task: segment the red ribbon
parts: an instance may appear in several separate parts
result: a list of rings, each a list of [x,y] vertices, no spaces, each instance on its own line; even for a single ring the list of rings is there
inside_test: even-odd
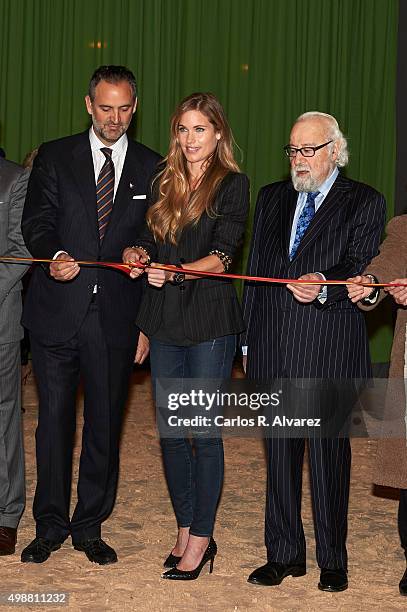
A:
[[[264,277],[203,271],[189,269],[186,267],[180,267],[164,264],[155,263],[154,266],[147,266],[139,262],[122,263],[103,261],[75,260],[73,261],[79,265],[105,267],[119,270],[129,275],[133,267],[147,269],[151,267],[173,272],[179,272],[190,275],[206,277],[224,278],[253,281],[280,284],[326,285],[346,285],[351,283],[344,280],[327,280],[311,281],[300,279]],[[56,260],[50,259],[30,258],[0,257],[0,263],[55,263]],[[353,283],[369,287],[407,287],[407,284],[397,283]]]

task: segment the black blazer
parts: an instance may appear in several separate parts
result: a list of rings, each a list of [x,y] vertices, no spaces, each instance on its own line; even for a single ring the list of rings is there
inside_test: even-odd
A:
[[[328,299],[323,305],[316,299],[310,304],[300,304],[284,285],[274,285],[248,282],[245,286],[243,301],[244,314],[247,330],[240,341],[248,346],[247,372],[250,378],[267,379],[282,376],[297,378],[363,378],[370,374],[370,361],[366,330],[362,313],[348,298],[345,286],[328,286]],[[298,194],[289,180],[262,187],[258,196],[247,274],[267,277],[296,278],[308,272],[322,272],[327,279],[346,279],[362,272],[377,253],[385,220],[385,201],[382,195],[369,186],[339,175],[320,208],[316,213],[301,242],[293,260],[289,261],[289,245],[292,225]]]
[[[213,250],[218,250],[233,258],[242,240],[249,208],[249,181],[246,175],[230,172],[221,183],[213,205],[217,215],[211,217],[204,213],[196,225],[185,228],[178,243],[177,260],[184,260],[184,268],[190,262],[205,257]],[[190,340],[197,343],[230,334],[239,333],[245,329],[239,304],[234,286],[229,279],[202,278],[197,280],[186,281],[178,288],[182,293],[182,306],[180,315],[183,319],[185,332]],[[137,325],[149,336],[154,335],[161,323],[164,300],[164,291],[148,285],[137,318]],[[149,253],[152,260],[161,263],[177,263],[169,261],[170,246],[165,243],[157,243],[146,226],[143,234],[132,243],[144,247]]]
[[[39,258],[52,258],[58,250],[65,250],[76,259],[108,261],[121,261],[123,249],[131,243],[143,226],[147,200],[133,197],[147,194],[150,178],[161,158],[156,153],[139,143],[129,140],[124,166],[116,194],[112,215],[102,245],[99,240],[97,217],[95,177],[88,131],[86,132],[44,144],[40,147],[29,182],[22,222],[22,230],[27,247],[33,256]],[[82,323],[92,298],[94,284],[98,284],[98,300],[103,328],[109,345],[134,347],[138,332],[135,321],[142,293],[142,283],[131,280],[124,273],[110,269],[82,267],[78,276],[70,282],[57,281],[50,277],[45,267],[36,266],[30,284],[24,307],[23,324],[41,339],[61,343],[73,337]]]

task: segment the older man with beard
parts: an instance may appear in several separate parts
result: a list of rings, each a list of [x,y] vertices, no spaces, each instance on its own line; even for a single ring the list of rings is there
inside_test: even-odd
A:
[[[263,187],[258,198],[247,274],[265,277],[296,278],[322,283],[315,285],[295,285],[246,284],[244,296],[244,311],[247,328],[242,344],[247,346],[247,378],[266,380],[285,378],[293,381],[314,379],[316,404],[323,418],[333,411],[329,402],[322,402],[317,390],[329,381],[367,378],[370,374],[370,358],[363,315],[348,298],[345,285],[323,285],[327,279],[345,279],[360,273],[377,253],[385,216],[384,197],[371,187],[341,176],[338,168],[347,164],[347,144],[334,117],[320,112],[309,112],[299,117],[293,127],[285,151],[290,161],[292,179]],[[250,575],[249,582],[264,585],[279,585],[286,576],[303,576],[306,572],[305,541],[301,516],[302,472],[305,438],[268,439],[268,483],[265,524],[265,538],[268,562]],[[347,438],[324,438],[314,436],[308,440],[317,560],[320,570],[319,589],[326,591],[341,591],[347,588],[347,553],[346,549],[347,517],[351,456],[350,444]],[[338,409],[348,407],[339,401]]]

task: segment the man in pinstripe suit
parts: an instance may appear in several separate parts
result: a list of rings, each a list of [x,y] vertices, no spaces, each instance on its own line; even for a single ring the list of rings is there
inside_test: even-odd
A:
[[[0,264],[0,555],[14,554],[18,524],[24,509],[25,496],[24,463],[21,426],[21,405],[20,341],[23,336],[23,329],[20,323],[21,313],[21,278],[27,269],[25,265]],[[28,174],[19,166],[0,157],[0,255],[4,257],[29,257],[20,230],[21,218],[27,186]]]
[[[347,144],[334,117],[313,111],[299,117],[292,128],[289,145],[285,147],[291,166],[291,180],[262,187],[258,197],[248,271],[250,275],[316,280],[345,279],[360,273],[377,253],[385,217],[385,202],[383,196],[367,185],[344,178],[337,169],[348,162]],[[313,286],[297,285],[278,286],[247,284],[244,295],[244,312],[247,328],[243,342],[247,347],[247,376],[252,379],[270,380],[278,377],[290,379],[362,379],[370,376],[370,358],[363,316],[349,300],[344,286],[322,284]],[[302,469],[305,439],[273,439],[267,440],[268,460],[268,485],[265,524],[265,540],[269,561],[250,575],[249,583],[277,586],[287,576],[303,576],[306,571],[305,541],[301,516]],[[346,549],[347,517],[351,456],[348,438],[309,438],[309,453],[317,561],[321,570],[318,588],[328,591],[341,591],[347,588],[347,553]]]

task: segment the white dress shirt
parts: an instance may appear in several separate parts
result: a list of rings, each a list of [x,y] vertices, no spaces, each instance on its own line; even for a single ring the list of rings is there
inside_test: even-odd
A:
[[[128,139],[126,133],[121,136],[114,144],[108,147],[101,141],[95,133],[92,125],[89,131],[89,137],[92,154],[96,185],[101,170],[106,160],[105,156],[101,151],[102,148],[110,148],[112,151],[112,159],[115,171],[114,196],[115,197],[120,180],[126,155],[128,146]]]

